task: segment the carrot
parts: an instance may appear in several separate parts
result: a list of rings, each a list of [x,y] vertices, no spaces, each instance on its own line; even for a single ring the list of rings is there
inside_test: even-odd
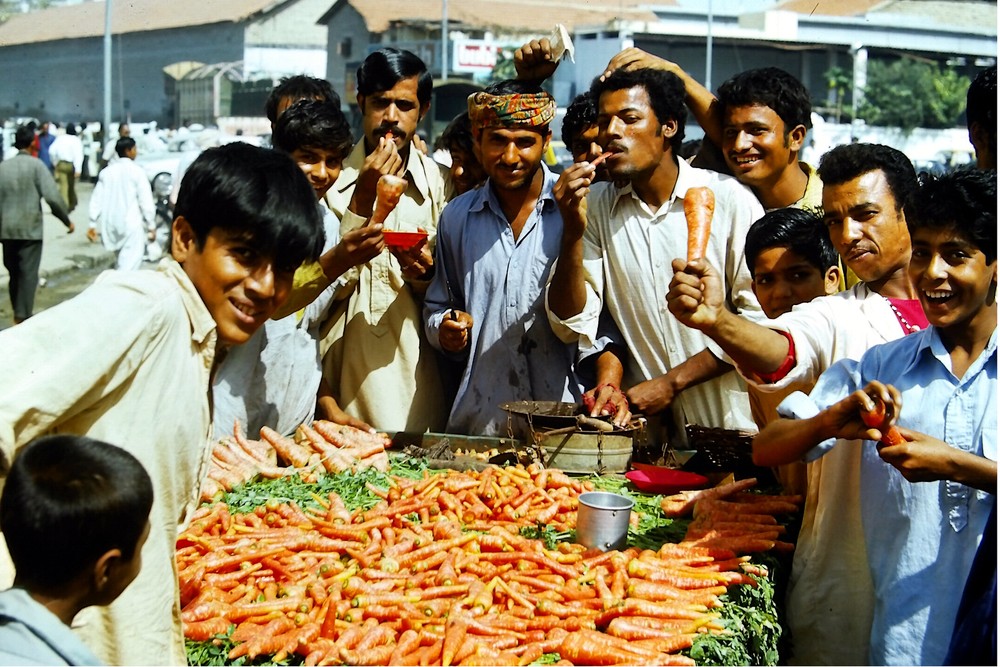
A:
[[[696,187],[688,189],[684,197],[683,204],[688,230],[687,261],[691,262],[705,257],[715,208],[715,196],[711,189],[704,187]]]
[[[261,435],[264,440],[271,445],[282,459],[297,468],[308,468],[310,455],[308,450],[295,442],[290,438],[283,436],[269,427],[265,426],[261,428]]]
[[[898,429],[893,425],[889,424],[889,420],[885,403],[879,397],[870,397],[874,403],[874,408],[869,411],[861,409],[861,418],[865,425],[871,428],[877,428],[882,434],[880,441],[883,445],[892,446],[903,444],[905,441]]]
[[[340,648],[340,656],[346,665],[386,665],[395,647],[391,644],[386,644],[363,650],[355,650],[344,648]]]
[[[408,181],[401,177],[388,174],[384,174],[379,179],[376,185],[376,201],[373,213],[368,224],[383,224],[388,216],[395,208],[408,185]]]
[[[389,664],[394,665],[400,665],[403,657],[413,652],[420,644],[420,636],[418,632],[412,629],[406,629],[399,637],[392,653],[389,659]]]
[[[649,657],[656,654],[652,651],[644,651],[640,654],[629,649],[627,643],[623,646],[621,640],[595,631],[584,630],[571,633],[564,637],[558,651],[561,656],[578,665],[605,665],[636,664],[639,660],[639,656]]]
[[[613,153],[609,151],[603,153],[595,158],[590,162],[591,166],[596,167],[600,165],[604,161],[610,157]]]
[[[184,636],[189,639],[196,641],[206,641],[213,638],[216,634],[223,634],[227,632],[231,624],[229,620],[217,617],[199,621],[184,623]]]
[[[441,663],[444,667],[450,667],[455,656],[465,639],[468,629],[468,622],[464,615],[455,613],[449,617],[446,625],[445,634],[442,646]]]

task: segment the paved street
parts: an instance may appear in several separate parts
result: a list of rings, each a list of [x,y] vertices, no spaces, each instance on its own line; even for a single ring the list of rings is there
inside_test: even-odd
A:
[[[90,284],[100,271],[114,265],[114,255],[105,250],[101,244],[89,242],[86,237],[90,196],[93,190],[93,183],[77,183],[78,206],[70,215],[76,227],[76,231],[68,235],[64,224],[48,212],[48,206],[43,202],[43,208],[46,212],[42,259],[40,273],[46,284],[37,291],[35,313],[39,312],[77,294]],[[12,313],[7,289],[9,280],[6,268],[0,264],[0,330],[12,326]]]

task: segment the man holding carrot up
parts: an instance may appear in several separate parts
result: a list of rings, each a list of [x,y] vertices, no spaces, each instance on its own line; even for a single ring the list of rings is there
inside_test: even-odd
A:
[[[761,313],[744,260],[743,244],[747,229],[764,211],[751,192],[731,177],[691,167],[674,154],[684,139],[684,86],[674,74],[650,69],[629,71],[618,70],[594,82],[591,91],[598,105],[599,142],[608,155],[605,163],[613,181],[626,184],[595,183],[593,163],[577,163],[565,171],[554,191],[565,223],[560,255],[548,288],[547,303],[550,323],[560,339],[586,347],[595,340],[602,307],[606,308],[622,334],[629,352],[624,371],[624,384],[629,386],[628,399],[647,416],[671,408],[676,439],[682,440],[684,424],[755,430],[743,382],[709,349],[710,339],[682,325],[667,313],[662,301],[672,274],[670,258],[687,255],[687,228],[682,200],[690,189],[706,186],[715,194],[714,218],[706,252],[711,261],[724,268],[726,308],[755,317]],[[599,368],[597,406],[603,406],[611,393],[617,394],[622,372]]]

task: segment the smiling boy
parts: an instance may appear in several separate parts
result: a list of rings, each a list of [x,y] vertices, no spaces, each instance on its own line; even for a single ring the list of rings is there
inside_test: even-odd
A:
[[[835,448],[836,438],[863,439],[860,464],[862,516],[876,601],[870,641],[870,664],[943,664],[963,587],[995,499],[997,474],[996,427],[997,377],[996,173],[962,169],[937,178],[924,175],[908,219],[913,249],[908,271],[931,326],[924,331],[871,349],[858,362],[842,361],[825,371],[808,397],[800,393],[789,396],[778,409],[787,418],[774,422],[757,437],[773,455],[819,457]],[[865,425],[860,413],[874,409],[876,400],[885,403],[889,417],[876,427]],[[900,445],[879,443],[893,422],[904,440]]]
[[[80,295],[38,315],[24,325],[0,332],[0,373],[5,379],[0,388],[0,474],[5,473],[15,452],[36,437],[53,432],[79,434],[117,444],[137,457],[152,477],[155,493],[149,537],[142,551],[143,568],[136,580],[109,608],[88,608],[76,617],[80,633],[101,658],[111,664],[185,664],[185,658],[174,557],[176,531],[196,505],[211,451],[208,442],[211,420],[210,382],[217,362],[230,346],[245,343],[287,297],[296,266],[319,255],[323,235],[314,192],[294,162],[285,155],[238,142],[203,152],[184,176],[172,228],[172,256],[163,260],[156,271],[107,272]]]

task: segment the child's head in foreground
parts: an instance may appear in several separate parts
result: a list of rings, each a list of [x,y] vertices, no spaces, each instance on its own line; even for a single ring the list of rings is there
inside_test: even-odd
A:
[[[964,167],[936,176],[925,173],[919,176],[919,186],[906,210],[906,219],[911,238],[912,249],[909,274],[930,324],[942,328],[962,329],[982,323],[987,331],[996,325],[997,241],[997,211],[996,171]]]
[[[61,598],[79,597],[84,606],[109,604],[134,580],[141,566],[140,550],[149,530],[149,514],[153,499],[153,490],[149,475],[135,457],[121,448],[87,437],[68,435],[55,435],[41,438],[25,446],[14,459],[0,498],[0,526],[16,570],[15,585],[35,594]]]
[[[171,252],[191,280],[216,323],[220,343],[227,345],[243,343],[267,321],[289,295],[295,270],[305,261],[315,261],[323,249],[324,234],[315,192],[297,164],[284,153],[237,142],[204,151],[189,167],[180,186],[172,229]]]
[[[837,254],[829,238],[821,216],[815,212],[796,208],[783,208],[768,212],[751,226],[747,234],[745,246],[746,261],[752,278],[752,288],[765,314],[771,319],[791,310],[793,306],[809,301],[816,297],[835,293],[839,290],[840,272]]]

